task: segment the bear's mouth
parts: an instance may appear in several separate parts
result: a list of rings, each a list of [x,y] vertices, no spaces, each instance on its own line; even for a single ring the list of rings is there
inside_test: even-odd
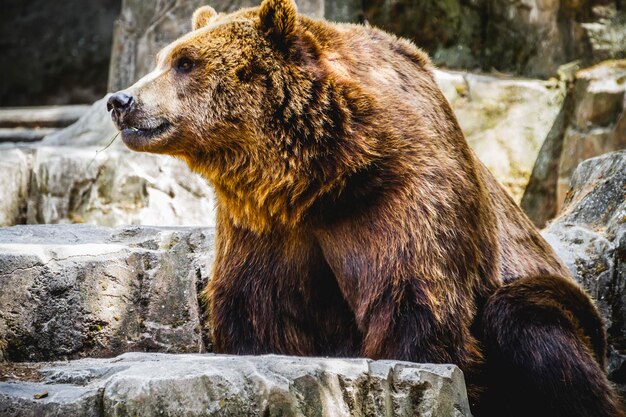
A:
[[[124,126],[120,129],[123,142],[130,148],[134,150],[146,150],[157,143],[157,139],[162,137],[172,129],[172,124],[163,118],[158,120],[147,120],[140,124],[134,124],[130,126]]]
[[[145,138],[150,138],[159,136],[169,129],[172,124],[165,120],[151,122],[144,125],[132,126],[124,127],[121,131],[123,136],[141,136]]]

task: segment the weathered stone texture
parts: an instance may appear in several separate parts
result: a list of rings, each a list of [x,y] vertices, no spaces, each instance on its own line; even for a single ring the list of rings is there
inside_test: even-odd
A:
[[[108,150],[97,155],[98,148],[38,147],[34,156],[31,185],[28,201],[27,221],[31,224],[74,223],[87,223],[113,227],[126,224],[169,225],[199,225],[210,226],[215,224],[214,205],[212,190],[205,180],[198,175],[190,172],[186,165],[181,161],[170,157],[145,154],[136,154],[123,150]]]
[[[587,288],[596,301],[606,321],[610,342],[609,370],[613,379],[622,384],[626,384],[626,151],[620,151],[587,160],[580,164],[572,178],[572,187],[568,195],[562,214],[543,232],[544,236],[566,263],[578,282]]]
[[[196,291],[207,282],[213,254],[213,230],[209,229],[127,227],[116,229],[79,225],[43,225],[0,228],[0,345],[5,361],[36,361],[89,356],[102,357],[133,350],[172,352],[200,352],[207,349],[200,324],[202,312]]]
[[[561,155],[559,167],[559,180],[557,192],[557,202],[563,202],[570,185],[570,177],[580,162],[589,158],[609,152],[626,148],[626,60],[620,61],[610,61],[581,71],[576,74],[576,82],[573,93],[575,102],[572,118],[563,138],[563,151]]]
[[[99,360],[89,359],[48,365],[39,370],[44,377],[43,383],[21,382],[0,382],[0,417],[31,416],[92,415],[151,417],[157,415],[186,416],[291,416],[295,417],[314,416],[324,417],[373,416],[471,417],[463,377],[458,367],[451,365],[424,365],[393,361],[373,361],[365,359],[333,359],[274,356],[176,355],[131,353],[113,359]],[[39,400],[33,399],[33,394],[46,390],[49,396]]]

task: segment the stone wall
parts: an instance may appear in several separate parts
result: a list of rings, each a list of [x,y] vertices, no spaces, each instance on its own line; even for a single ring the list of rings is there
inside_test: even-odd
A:
[[[203,310],[199,303],[198,292],[207,282],[213,256],[214,232],[212,228],[128,227],[113,229],[82,225],[43,225],[0,228],[0,350],[0,361],[35,361],[68,359],[84,357],[108,357],[129,351],[202,352],[209,350],[208,340],[202,330]]]

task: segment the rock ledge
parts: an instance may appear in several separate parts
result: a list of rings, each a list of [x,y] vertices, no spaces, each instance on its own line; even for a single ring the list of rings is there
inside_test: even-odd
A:
[[[470,417],[470,413],[462,372],[454,365],[417,364],[395,361],[373,361],[366,359],[307,358],[278,356],[234,356],[203,354],[184,354],[128,353],[112,359],[86,359],[48,364],[38,370],[44,379],[40,382],[10,381],[0,383],[0,416],[138,416],[372,416]],[[46,392],[46,397],[36,399]]]

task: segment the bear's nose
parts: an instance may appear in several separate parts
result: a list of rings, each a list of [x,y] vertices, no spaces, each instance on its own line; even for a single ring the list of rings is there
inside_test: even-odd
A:
[[[120,91],[110,96],[107,102],[107,110],[110,111],[113,109],[118,112],[123,113],[129,109],[134,102],[133,97],[125,93]]]

